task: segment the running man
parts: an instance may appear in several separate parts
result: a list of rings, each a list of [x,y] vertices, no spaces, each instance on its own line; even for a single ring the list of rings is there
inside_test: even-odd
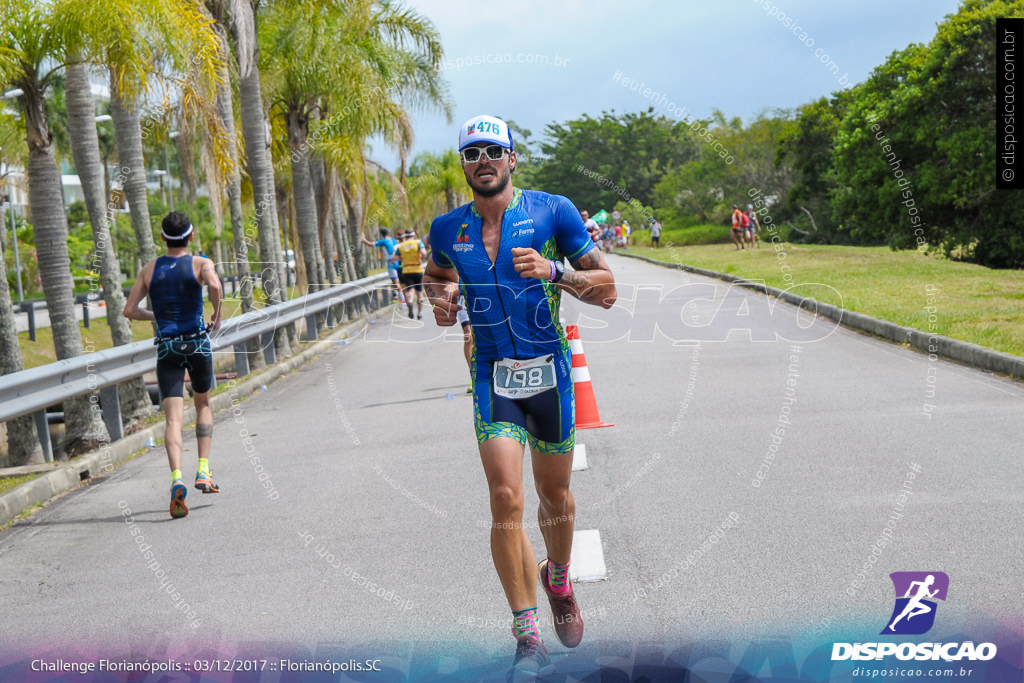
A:
[[[911,582],[906,593],[903,597],[910,598],[904,609],[888,627],[890,631],[894,631],[895,625],[906,616],[908,621],[914,616],[925,614],[931,611],[931,607],[923,603],[922,599],[926,597],[930,598],[935,596],[940,591],[937,587],[933,592],[928,589],[934,584],[935,579],[934,575],[929,574],[924,581],[917,581]],[[918,587],[916,595],[911,596],[915,586]]]
[[[213,262],[209,258],[189,255],[188,246],[194,236],[193,227],[185,214],[171,211],[162,221],[162,235],[167,247],[167,254],[148,262],[142,269],[127,299],[123,313],[128,319],[156,321],[158,327],[156,372],[166,420],[165,444],[172,477],[170,512],[172,518],[184,517],[189,513],[185,501],[188,490],[182,479],[181,467],[184,412],[183,384],[186,369],[191,382],[196,412],[196,430],[198,465],[194,487],[205,493],[220,493],[209,469],[209,457],[213,432],[213,416],[208,396],[213,382],[212,348],[208,332],[219,330],[223,290]],[[203,320],[203,286],[207,287],[214,312],[208,327]],[[148,292],[153,310],[138,307]]]
[[[423,263],[427,258],[427,252],[424,243],[417,239],[415,231],[409,230],[404,235],[403,241],[397,245],[396,252],[402,263],[402,283],[408,308],[409,318],[421,319],[424,305],[423,294]],[[417,305],[416,313],[414,317],[413,303],[414,299]]]
[[[459,147],[464,175],[473,193],[473,201],[435,219],[431,228],[432,257],[424,275],[438,325],[451,326],[456,322],[460,289],[466,300],[474,337],[473,371],[475,427],[482,464],[489,489],[492,524],[490,541],[492,558],[513,615],[513,636],[518,639],[513,672],[530,674],[550,663],[539,629],[536,586],[538,575],[553,612],[556,637],[567,647],[577,647],[583,636],[583,624],[568,575],[576,505],[569,488],[575,436],[574,398],[569,347],[557,317],[563,289],[585,302],[609,309],[616,299],[614,277],[572,204],[564,197],[516,188],[510,182],[518,160],[507,123],[491,116],[478,116],[467,121],[460,130]],[[538,520],[546,548],[546,558],[538,564],[523,525],[523,459],[527,441],[531,448],[533,476],[540,501]],[[574,270],[567,272],[562,261],[567,257]]]
[[[385,227],[379,228],[380,239],[373,242],[367,239],[364,235],[360,234],[361,241],[367,246],[378,247],[383,247],[385,254],[384,262],[385,262],[388,274],[394,288],[393,297],[396,301],[401,299],[401,288],[399,282],[399,274],[392,262],[394,253],[398,242],[389,236],[389,230]]]

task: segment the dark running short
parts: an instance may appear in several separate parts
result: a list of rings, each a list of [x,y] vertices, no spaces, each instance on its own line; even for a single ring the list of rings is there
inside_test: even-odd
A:
[[[157,341],[157,380],[162,398],[183,397],[184,376],[187,369],[192,386],[193,393],[206,393],[211,389],[213,378],[212,350],[209,336],[205,333],[194,339],[182,340],[166,339]]]
[[[422,284],[423,274],[422,272],[404,272],[400,274],[402,286],[411,287],[416,290],[422,292],[423,288]]]
[[[473,376],[475,428],[479,444],[496,437],[512,438],[525,446],[528,442],[534,452],[549,454],[569,454],[573,452],[575,441],[575,416],[574,387],[571,374],[571,354],[566,350],[554,355],[556,387],[526,399],[512,399],[494,394],[492,383],[493,362],[473,359]]]

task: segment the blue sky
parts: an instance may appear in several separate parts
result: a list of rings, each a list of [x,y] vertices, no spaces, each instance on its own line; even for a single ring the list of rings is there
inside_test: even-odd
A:
[[[860,82],[891,53],[913,42],[929,42],[944,16],[957,10],[958,0],[863,0],[855,3],[818,0],[635,0],[612,2],[608,0],[520,0],[516,2],[453,2],[449,0],[407,0],[407,5],[432,20],[440,32],[446,53],[445,75],[455,102],[452,124],[437,114],[415,113],[416,142],[413,153],[456,146],[458,124],[481,112],[510,118],[540,139],[547,122],[572,120],[586,113],[598,117],[603,110],[640,111],[652,105],[667,116],[679,117],[678,110],[695,117],[709,116],[715,108],[748,121],[763,109],[795,107],[842,88],[837,79],[846,74],[851,83]],[[612,80],[617,73],[667,96],[661,105]],[[390,166],[397,165],[396,157],[378,145],[372,156]],[[839,67],[835,75],[820,61],[823,57]],[[667,105],[676,104],[675,116]]]

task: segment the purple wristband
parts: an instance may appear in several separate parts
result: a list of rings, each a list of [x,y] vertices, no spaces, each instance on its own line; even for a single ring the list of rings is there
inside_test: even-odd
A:
[[[555,264],[553,260],[551,260],[550,262],[549,260],[551,270],[549,280],[553,282],[555,278],[556,274],[556,269]]]

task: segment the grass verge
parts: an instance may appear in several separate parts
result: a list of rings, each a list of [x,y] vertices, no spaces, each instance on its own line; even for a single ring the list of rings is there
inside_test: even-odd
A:
[[[664,239],[662,248],[632,247],[628,252],[671,263],[675,262],[753,280],[761,280],[770,286],[785,289],[798,285],[822,284],[832,288],[808,286],[794,290],[831,304],[896,323],[1024,357],[1024,271],[991,269],[976,265],[951,261],[939,255],[923,255],[916,251],[894,251],[886,247],[858,247],[761,243],[761,249],[736,251],[732,245],[670,245]]]

